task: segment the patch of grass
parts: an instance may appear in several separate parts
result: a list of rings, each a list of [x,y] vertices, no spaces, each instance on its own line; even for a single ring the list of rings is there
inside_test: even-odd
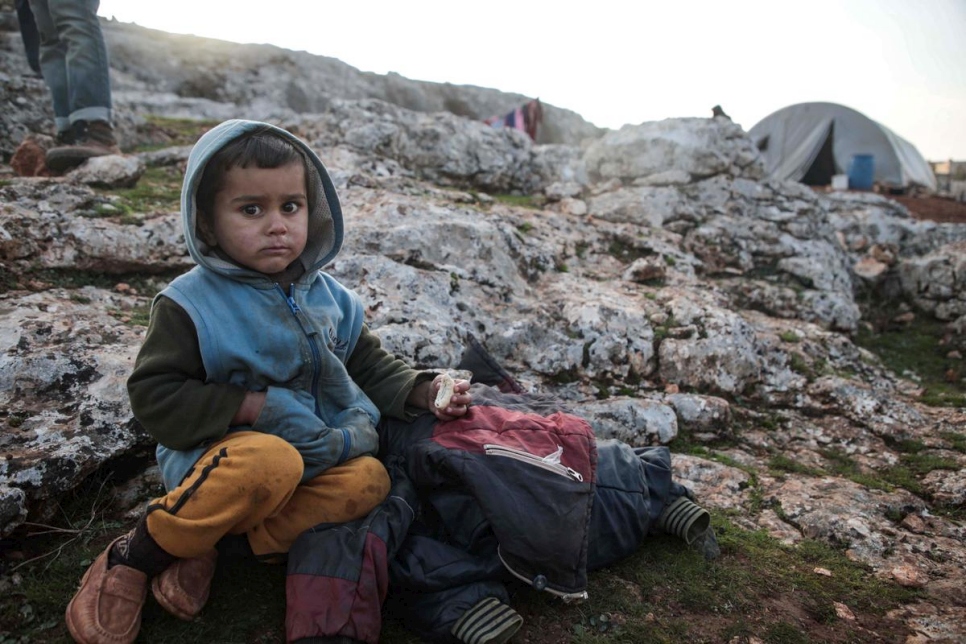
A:
[[[769,461],[768,465],[770,469],[780,472],[795,473],[804,474],[812,476],[819,476],[823,473],[817,469],[803,465],[786,456],[780,454],[772,457]]]
[[[658,344],[670,335],[670,330],[679,326],[673,315],[669,315],[665,321],[657,326],[653,330],[656,344]]]
[[[492,195],[495,200],[501,203],[512,206],[526,208],[536,210],[541,210],[540,205],[533,195],[528,195],[497,194],[499,195]]]
[[[946,432],[941,432],[940,436],[951,444],[951,449],[952,449],[961,453],[966,453],[966,433],[960,433],[950,431]]]
[[[724,556],[709,564],[695,552],[688,551],[678,539],[667,537],[650,537],[638,552],[621,563],[591,575],[588,602],[574,607],[547,602],[545,596],[528,593],[513,602],[534,630],[546,631],[551,622],[567,632],[558,641],[576,643],[605,642],[726,642],[740,632],[772,642],[811,642],[824,641],[807,633],[834,623],[835,634],[855,637],[851,641],[875,641],[854,623],[836,621],[834,602],[846,603],[856,614],[869,613],[880,615],[917,596],[916,592],[874,578],[866,568],[848,560],[843,553],[819,542],[805,541],[797,547],[787,547],[762,532],[747,532],[722,518],[717,516],[714,522]],[[816,566],[832,571],[831,578],[814,573]]]
[[[840,450],[829,448],[831,449],[820,450],[820,453],[830,464],[829,470],[835,475],[848,477],[859,472],[857,464],[844,452]]]
[[[877,355],[886,367],[900,375],[911,373],[916,375],[923,390],[920,400],[926,405],[959,407],[966,406],[966,386],[963,382],[966,370],[962,360],[955,361],[946,357],[950,347],[940,343],[946,333],[944,324],[920,313],[912,324],[901,328],[887,328],[877,333],[862,326],[854,337],[855,343]]]
[[[770,626],[764,636],[764,641],[768,644],[809,644],[811,640],[796,625],[785,622],[780,622]]]
[[[528,222],[524,222],[524,223],[517,225],[516,228],[519,232],[525,235],[530,232],[533,228],[532,224]]]
[[[127,324],[133,326],[139,326],[148,327],[150,320],[150,305],[145,305],[141,306],[137,306],[129,310],[112,310],[111,315],[123,321]]]
[[[901,441],[897,444],[905,449],[901,449],[895,445],[889,445],[901,452],[899,464],[870,473],[860,471],[859,467],[846,455],[840,451],[832,449],[822,450],[821,454],[830,464],[829,470],[832,474],[843,477],[870,488],[891,491],[897,486],[924,498],[929,498],[920,481],[923,476],[937,469],[958,470],[958,464],[955,460],[928,453],[922,453],[924,446],[917,441]]]
[[[787,330],[779,334],[779,338],[784,342],[789,343],[796,343],[801,341],[798,334],[791,330]]]
[[[152,167],[147,169],[133,188],[105,190],[97,190],[101,195],[116,195],[110,206],[99,206],[95,214],[99,216],[180,212],[180,195],[182,183],[181,171],[173,167]]]
[[[788,354],[789,360],[789,368],[793,371],[803,376],[810,382],[815,379],[815,373],[812,367],[807,360],[802,354],[793,351]]]
[[[613,237],[608,246],[607,253],[622,263],[629,264],[638,259],[653,255],[653,252],[648,249],[641,248],[625,239],[618,237]]]
[[[561,385],[568,384],[579,381],[580,378],[579,373],[577,368],[571,368],[569,369],[560,371],[550,377],[549,380],[555,384]]]
[[[874,489],[878,489],[889,492],[893,490],[896,483],[890,481],[880,473],[869,473],[861,471],[858,465],[845,453],[837,449],[827,449],[819,451],[829,464],[828,470],[834,475],[843,477],[856,483]]]
[[[901,456],[901,462],[917,476],[922,476],[938,469],[955,471],[960,468],[956,460],[939,456],[934,454],[917,453],[908,455],[905,454]]]
[[[783,419],[779,416],[775,414],[765,414],[759,421],[759,425],[764,429],[770,431],[774,431],[781,428],[783,424]]]
[[[946,387],[946,385],[934,385],[926,389],[920,397],[920,401],[927,405],[937,407],[966,407],[966,393],[960,393],[957,388]],[[957,389],[952,391],[949,389]]]

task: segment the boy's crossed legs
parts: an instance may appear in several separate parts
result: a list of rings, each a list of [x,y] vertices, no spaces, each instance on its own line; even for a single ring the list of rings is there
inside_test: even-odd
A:
[[[342,523],[365,516],[387,496],[390,484],[386,470],[376,458],[362,457],[343,463],[300,485],[303,468],[301,456],[292,446],[275,436],[254,432],[236,432],[210,446],[178,488],[152,502],[134,530],[114,541],[89,568],[66,612],[67,627],[77,642],[133,642],[139,630],[148,581],[153,578],[152,591],[163,607],[184,620],[195,617],[207,599],[216,557],[215,545],[226,535],[243,535],[256,558],[276,559],[285,554],[300,533],[322,522]]]

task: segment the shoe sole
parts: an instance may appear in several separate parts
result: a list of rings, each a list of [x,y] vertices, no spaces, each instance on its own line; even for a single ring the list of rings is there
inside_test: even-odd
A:
[[[56,173],[62,173],[68,170],[75,168],[91,158],[106,156],[120,153],[106,150],[95,150],[87,148],[71,148],[58,153],[57,149],[51,149],[47,154],[45,159],[48,169]]]

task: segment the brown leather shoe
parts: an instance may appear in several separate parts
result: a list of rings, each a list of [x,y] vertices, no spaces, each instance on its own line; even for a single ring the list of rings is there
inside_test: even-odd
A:
[[[67,607],[65,618],[71,636],[80,644],[129,644],[134,642],[140,629],[142,609],[146,600],[147,578],[145,573],[121,564],[107,568],[108,553],[116,540],[90,566],[82,579],[78,590]]]
[[[213,549],[207,553],[195,558],[177,560],[162,573],[153,579],[151,585],[152,593],[161,606],[170,613],[183,620],[193,620],[200,612],[209,598],[211,583],[215,570],[218,552]]]
[[[46,153],[46,163],[50,171],[58,174],[74,168],[90,158],[109,155],[116,155],[121,154],[111,125],[105,121],[77,121],[72,124],[67,144],[50,148]]]

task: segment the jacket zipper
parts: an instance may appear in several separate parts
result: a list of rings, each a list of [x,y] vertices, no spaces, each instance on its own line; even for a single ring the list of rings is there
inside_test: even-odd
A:
[[[312,388],[314,403],[314,413],[321,419],[321,411],[318,401],[318,389],[320,373],[321,355],[315,340],[310,333],[306,332],[306,323],[303,319],[302,311],[295,300],[294,284],[293,283],[287,296],[280,285],[276,283],[276,287],[283,296],[292,313],[306,337],[312,353],[313,365]],[[345,428],[339,429],[343,437],[343,449],[338,462],[342,463],[347,459],[351,449],[351,436]]]
[[[583,476],[575,470],[560,463],[560,456],[563,450],[562,446],[555,452],[544,457],[540,457],[523,450],[495,444],[484,444],[484,453],[488,455],[501,456],[513,459],[533,465],[573,480],[583,482]]]
[[[498,545],[497,550],[498,558],[509,573],[518,579],[534,587],[536,590],[546,592],[563,600],[566,604],[583,602],[588,599],[589,595],[587,591],[582,591],[569,593],[552,588],[548,586],[545,577],[539,585],[535,583],[535,579],[528,578],[511,567],[503,556]]]

